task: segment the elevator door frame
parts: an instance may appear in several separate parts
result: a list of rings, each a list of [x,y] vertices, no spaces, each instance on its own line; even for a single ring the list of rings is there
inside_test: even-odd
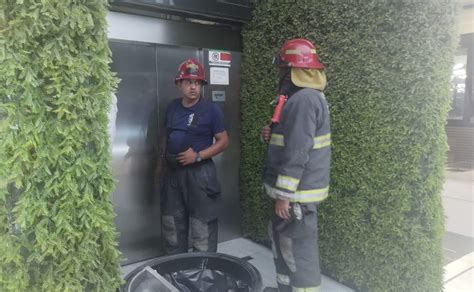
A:
[[[160,48],[194,50],[199,61],[204,64],[208,75],[209,73],[209,65],[205,60],[208,50],[211,46],[206,46],[207,43],[216,46],[216,38],[224,43],[220,48],[226,49],[230,51],[235,48],[235,36],[227,49],[225,43],[229,38],[229,32],[224,33],[220,30],[220,36],[213,35],[213,41],[209,42],[209,37],[202,38],[203,45],[193,47],[188,45],[196,40],[180,42],[180,38],[185,39],[185,35],[181,34],[179,38],[170,39],[164,35],[173,35],[173,32],[183,32],[183,27],[189,29],[188,33],[195,33],[200,31],[206,35],[210,33],[210,29],[206,29],[201,25],[181,26],[176,29],[176,25],[169,22],[132,15],[112,15],[113,19],[111,25],[111,14],[118,14],[111,11],[108,16],[109,24],[109,41],[115,43],[119,43],[142,46],[153,46],[155,53],[156,95],[156,101],[158,108],[161,113],[166,105],[164,99],[160,97],[160,87],[159,83],[160,77],[160,69],[158,63],[158,52]],[[235,149],[228,150],[230,154],[221,154],[216,157],[216,162],[217,166],[225,163],[228,168],[229,155],[236,157],[234,165],[236,169],[232,171],[236,181],[230,184],[236,188],[232,191],[237,194],[227,194],[227,196],[232,196],[232,199],[224,202],[224,209],[228,208],[229,204],[233,204],[232,218],[226,218],[224,212],[224,217],[222,221],[221,227],[231,224],[233,230],[227,230],[220,228],[220,242],[241,236],[240,225],[240,208],[234,206],[239,201],[238,170],[240,157],[240,142],[238,130],[240,127],[240,121],[233,122],[231,135]],[[133,33],[129,30],[130,26],[136,28],[150,23],[150,21],[155,23],[150,27],[159,28],[168,32],[159,37],[147,35]],[[126,264],[161,255],[157,253],[149,253],[136,257],[129,257],[124,253],[122,264]],[[233,102],[237,103],[236,110],[240,110],[239,94],[233,97]],[[204,89],[203,96],[210,97],[211,87]],[[234,51],[238,56],[239,61],[242,53]],[[220,173],[221,182],[226,173]],[[159,222],[155,222],[153,225],[159,229]],[[165,74],[173,75],[176,71],[172,71]],[[158,135],[163,136],[162,130],[159,130]],[[238,67],[240,75],[240,64],[233,64]],[[220,104],[221,108],[230,106]],[[160,116],[156,122],[160,123]],[[150,40],[146,43],[142,40]],[[239,91],[240,87],[233,91]],[[216,32],[216,30],[211,30],[211,32]],[[238,83],[240,86],[240,79]]]

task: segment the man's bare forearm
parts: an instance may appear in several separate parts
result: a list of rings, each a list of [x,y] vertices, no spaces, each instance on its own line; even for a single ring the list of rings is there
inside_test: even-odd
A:
[[[228,136],[226,131],[223,132],[215,135],[215,139],[216,139],[215,143],[213,144],[209,147],[199,152],[199,156],[200,155],[202,159],[209,159],[225,150],[228,146],[229,145],[228,140]]]

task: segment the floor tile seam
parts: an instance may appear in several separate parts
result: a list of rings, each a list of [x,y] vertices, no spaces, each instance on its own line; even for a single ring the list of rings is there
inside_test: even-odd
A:
[[[470,270],[474,270],[474,266],[472,266],[463,271],[450,278],[443,282],[445,284],[447,284],[452,281],[458,278],[459,277],[460,277],[464,274],[470,271]]]

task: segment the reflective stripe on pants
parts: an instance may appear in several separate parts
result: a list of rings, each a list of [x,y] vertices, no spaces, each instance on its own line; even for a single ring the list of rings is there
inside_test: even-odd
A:
[[[276,269],[279,291],[286,291],[290,292],[295,291],[318,291],[321,283],[321,277],[319,263],[319,257],[317,235],[317,225],[316,204],[301,204],[303,216],[301,220],[292,219],[288,220],[284,220],[276,216],[271,220],[268,232],[277,255],[274,259]],[[287,285],[286,276],[290,280]]]
[[[217,252],[218,227],[217,214],[219,209],[220,193],[220,187],[217,181],[217,177],[215,167],[211,160],[207,160],[200,163],[184,167],[176,168],[168,167],[161,195],[162,235],[166,254],[170,254],[183,253],[188,251],[188,235],[191,242],[194,251],[202,251]]]

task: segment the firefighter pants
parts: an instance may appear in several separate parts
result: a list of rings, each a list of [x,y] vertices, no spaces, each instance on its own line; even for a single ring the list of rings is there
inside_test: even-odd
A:
[[[220,187],[217,178],[215,164],[210,160],[206,160],[199,163],[195,163],[187,166],[172,166],[168,165],[164,180],[163,189],[161,197],[161,218],[162,222],[161,227],[165,250],[167,254],[183,253],[188,251],[188,239],[190,239],[192,245],[193,251],[204,251],[217,252],[217,238],[218,226],[217,219],[220,194]]]
[[[320,292],[321,278],[319,260],[316,204],[300,204],[301,208],[302,218],[296,220],[294,213],[291,219],[285,220],[275,215],[270,222],[268,229],[269,236],[272,242],[272,248],[276,270],[278,288],[280,292]],[[293,207],[293,202],[289,205]]]

